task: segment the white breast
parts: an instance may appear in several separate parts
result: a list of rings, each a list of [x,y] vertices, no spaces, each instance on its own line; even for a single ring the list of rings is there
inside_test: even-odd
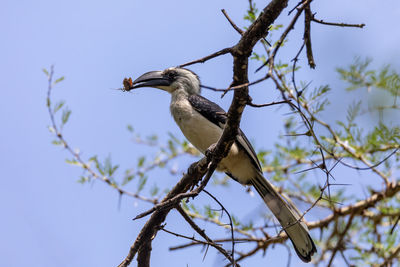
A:
[[[192,145],[196,147],[199,151],[203,153],[213,144],[217,142],[222,134],[222,129],[209,121],[200,114],[200,113],[193,109],[186,97],[177,97],[177,100],[173,97],[170,108],[172,116],[180,128],[184,135]]]
[[[187,95],[174,92],[172,95],[172,99],[170,107],[171,114],[185,136],[191,144],[204,154],[205,152],[212,144],[217,143],[222,134],[223,130],[219,127],[205,118],[193,108],[187,99]],[[218,166],[218,170],[224,172],[229,172],[243,184],[248,184],[249,180],[256,175],[256,170],[252,164],[248,156],[244,151],[240,150],[236,144],[233,144],[227,157],[222,160]]]

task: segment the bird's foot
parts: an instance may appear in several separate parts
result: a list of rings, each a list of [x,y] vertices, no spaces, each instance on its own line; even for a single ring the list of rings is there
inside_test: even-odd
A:
[[[209,148],[205,151],[205,155],[210,161],[211,159],[211,158],[214,152],[217,145],[217,143],[213,143],[213,144],[209,146]]]

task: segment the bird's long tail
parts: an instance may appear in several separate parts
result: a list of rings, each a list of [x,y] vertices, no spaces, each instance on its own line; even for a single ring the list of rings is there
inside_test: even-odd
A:
[[[316,251],[315,245],[309,234],[306,224],[300,219],[302,217],[296,207],[284,200],[282,196],[275,190],[271,183],[260,174],[251,180],[251,183],[263,199],[266,204],[280,223],[292,242],[298,256],[305,262],[311,262],[311,257]]]

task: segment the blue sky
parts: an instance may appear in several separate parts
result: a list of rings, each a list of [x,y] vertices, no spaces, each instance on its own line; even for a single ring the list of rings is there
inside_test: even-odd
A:
[[[125,168],[134,165],[139,156],[155,152],[133,143],[125,125],[130,124],[143,135],[156,133],[165,141],[169,131],[183,138],[168,112],[169,96],[154,89],[145,89],[129,94],[111,89],[120,87],[123,78],[129,76],[135,77],[147,71],[168,68],[204,56],[235,43],[240,38],[220,12],[223,7],[235,22],[242,27],[246,25],[242,19],[248,1],[71,1],[18,1],[2,0],[0,11],[0,118],[2,129],[0,133],[0,164],[2,171],[0,182],[0,266],[116,266],[126,255],[145,220],[132,222],[131,218],[149,206],[145,204],[125,197],[118,206],[118,194],[101,182],[83,185],[76,182],[82,171],[63,162],[69,155],[63,149],[50,145],[53,138],[46,128],[50,123],[45,104],[47,80],[41,70],[55,64],[56,77],[65,76],[65,80],[54,89],[54,98],[66,100],[72,114],[64,133],[68,141],[87,158],[95,154],[102,158],[112,154],[113,161]],[[304,67],[297,76],[316,85],[329,83],[333,89],[331,103],[343,102],[343,86],[333,69],[351,63],[354,56],[373,57],[375,67],[388,63],[398,70],[400,62],[398,24],[400,13],[400,3],[394,0],[380,1],[364,0],[314,1],[313,10],[323,20],[366,24],[365,29],[350,29],[312,24],[313,49],[317,67],[313,72]],[[169,245],[183,243],[180,239],[160,233],[153,244],[152,266],[221,266],[221,260],[211,248],[203,262],[203,252],[198,248],[169,252]],[[247,108],[242,121],[242,128],[258,148],[270,149],[280,133],[283,112],[272,108],[259,110]],[[204,84],[221,88],[229,86],[231,80],[232,60],[228,55],[206,63],[189,67],[199,74]],[[249,206],[254,205],[254,210],[261,209],[259,201],[249,197],[241,186],[232,184],[229,190],[210,189],[240,214],[247,214]],[[280,59],[287,62],[293,58],[301,43],[303,25],[300,23],[289,37],[289,45],[281,50]],[[281,259],[287,249],[278,248],[263,258],[259,254],[243,266],[259,266],[267,262],[274,266],[287,266]],[[262,103],[277,99],[275,93],[265,93],[262,86],[256,86],[250,91],[256,103]],[[172,229],[179,229],[190,235],[191,231],[176,214],[168,216],[167,225]],[[162,184],[172,185],[180,176],[171,177],[163,172],[155,172],[150,179],[154,183],[163,178]],[[221,100],[218,94],[207,91],[203,94],[227,109],[231,99],[231,94]],[[342,104],[333,107],[340,117]],[[285,13],[277,23],[285,23],[288,19]],[[177,160],[180,171],[187,167]],[[265,1],[256,1],[259,8],[265,5]],[[220,229],[219,236],[228,234]],[[299,1],[289,1],[291,7]],[[258,66],[253,64],[249,67],[253,70]],[[251,79],[260,77],[252,74]]]

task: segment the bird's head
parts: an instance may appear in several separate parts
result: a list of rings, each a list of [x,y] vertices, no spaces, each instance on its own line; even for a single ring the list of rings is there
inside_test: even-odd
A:
[[[183,68],[174,67],[163,70],[165,71],[154,71],[148,72],[142,75],[134,81],[129,88],[130,90],[142,87],[152,87],[164,90],[170,93],[172,93],[178,89],[183,89],[189,94],[200,94],[200,83],[199,78],[196,74],[189,70]]]

